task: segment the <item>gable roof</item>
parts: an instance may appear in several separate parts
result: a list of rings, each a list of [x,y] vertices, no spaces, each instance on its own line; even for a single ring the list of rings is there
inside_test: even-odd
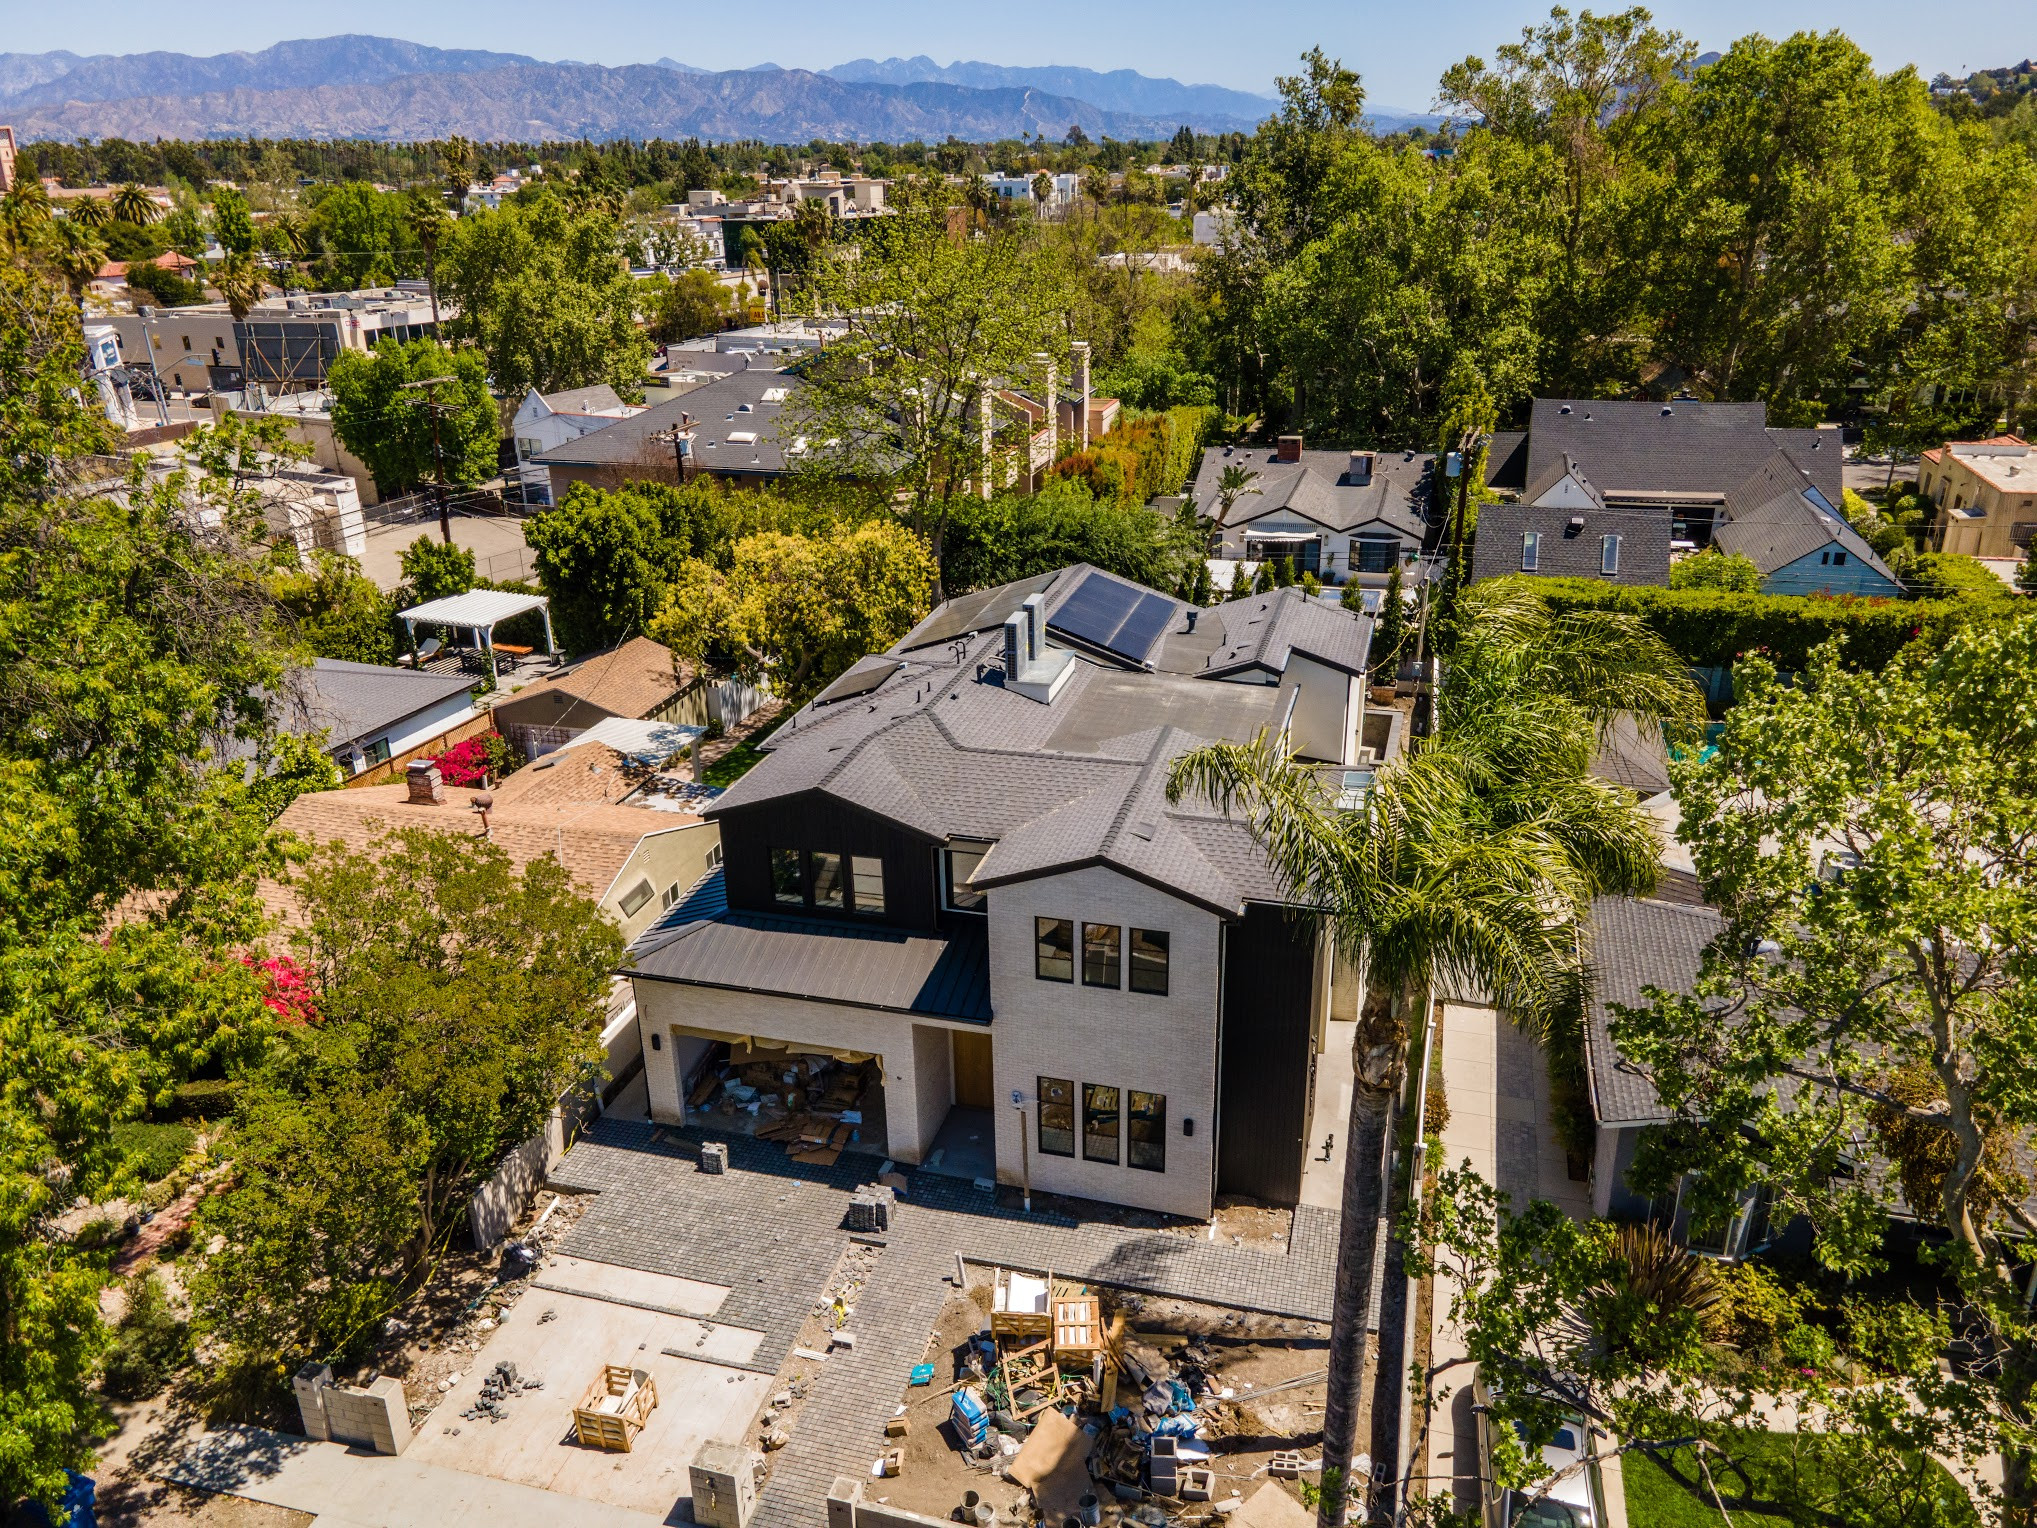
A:
[[[1726,497],[1727,520],[1714,529],[1714,542],[1722,552],[1746,555],[1765,576],[1828,547],[1838,547],[1894,584],[1896,576],[1786,453],[1777,450],[1761,468]]]
[[[1238,497],[1225,524],[1238,527],[1276,513],[1291,512],[1338,534],[1370,527],[1418,539],[1426,533],[1433,455],[1410,452],[1374,451],[1370,481],[1354,484],[1349,475],[1350,451],[1303,450],[1295,462],[1279,461],[1276,450],[1211,447],[1205,450],[1190,495],[1202,513],[1216,514],[1217,483],[1228,466],[1239,465],[1255,474],[1257,492]]]
[[[690,670],[681,674],[672,650],[648,638],[634,637],[615,648],[595,653],[517,690],[501,704],[518,706],[555,694],[615,716],[641,719],[676,698],[691,680]],[[579,724],[572,706],[561,706],[556,720],[562,724]]]
[[[327,730],[327,746],[335,750],[352,743],[375,739],[408,718],[474,688],[473,678],[332,659],[320,658],[298,673],[298,683],[284,710],[290,730],[305,733]]]
[[[1212,655],[1204,672],[1206,677],[1220,677],[1256,667],[1277,675],[1285,671],[1290,654],[1296,652],[1354,675],[1366,673],[1373,622],[1370,617],[1358,617],[1310,598],[1298,588],[1285,588],[1216,606],[1208,614],[1223,625],[1223,645]]]
[[[606,384],[597,384],[540,396],[542,402],[555,414],[597,414],[622,411],[626,406],[613,387]]]
[[[1639,498],[1719,500],[1761,468],[1779,449],[1835,504],[1842,490],[1843,459],[1837,430],[1769,428],[1764,403],[1721,403],[1677,398],[1666,403],[1617,400],[1537,399],[1532,403],[1523,485],[1541,484],[1566,457],[1576,462],[1607,499]],[[1501,441],[1496,436],[1488,460],[1488,472],[1496,470]]]
[[[1653,986],[1668,992],[1688,992],[1697,977],[1705,947],[1723,929],[1723,918],[1710,908],[1642,898],[1608,897],[1594,901],[1589,925],[1593,990],[1586,1028],[1587,1067],[1595,1116],[1603,1124],[1657,1123],[1670,1118],[1649,1078],[1621,1055],[1610,1034],[1612,1005],[1643,1006],[1643,987]]]
[[[682,414],[693,418],[693,460],[701,470],[779,474],[787,469],[784,449],[798,434],[784,417],[785,401],[805,385],[796,374],[761,368],[732,372],[627,418],[611,422],[531,458],[536,464],[626,468],[652,462],[670,468],[672,445],[652,437],[680,425]],[[736,442],[730,438],[735,433],[753,434],[754,441]]]

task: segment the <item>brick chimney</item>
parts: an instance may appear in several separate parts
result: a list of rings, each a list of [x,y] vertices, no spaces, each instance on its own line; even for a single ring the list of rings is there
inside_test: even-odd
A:
[[[405,771],[408,788],[408,804],[441,805],[445,799],[442,774],[434,761],[421,759],[410,763]]]
[[[1277,461],[1298,464],[1301,454],[1303,437],[1299,434],[1287,434],[1277,437]]]

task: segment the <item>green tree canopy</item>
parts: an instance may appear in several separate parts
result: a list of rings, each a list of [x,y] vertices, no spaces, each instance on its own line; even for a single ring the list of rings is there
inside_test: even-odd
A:
[[[345,351],[334,361],[330,374],[334,431],[342,443],[367,466],[384,496],[406,491],[435,478],[434,421],[430,400],[443,405],[435,426],[446,482],[472,484],[490,478],[496,470],[500,418],[488,390],[485,361],[474,350],[450,349],[434,340],[420,339],[405,343],[385,340],[371,353]],[[449,380],[435,388],[406,388],[405,384],[443,377]]]

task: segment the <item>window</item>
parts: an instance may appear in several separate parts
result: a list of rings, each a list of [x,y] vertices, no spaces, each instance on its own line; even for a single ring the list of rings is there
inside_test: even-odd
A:
[[[1135,992],[1166,996],[1168,990],[1169,936],[1168,932],[1133,929],[1130,933],[1130,989]]]
[[[1820,565],[1829,565],[1830,557],[1830,552],[1828,550],[1820,553]]]
[[[1361,536],[1354,541],[1352,560],[1356,572],[1388,573],[1399,559],[1400,547],[1398,540]]]
[[[814,850],[809,856],[812,869],[812,900],[814,906],[832,910],[843,910],[846,890],[843,877],[843,855]]]
[[[1522,534],[1521,571],[1537,571],[1539,558],[1539,532],[1529,531]]]
[[[186,353],[192,350],[191,338],[187,335],[180,336],[182,348]]]
[[[1075,1153],[1075,1092],[1072,1080],[1039,1076],[1038,1081],[1038,1148],[1042,1155],[1073,1157]]]
[[[966,885],[987,851],[981,848],[949,848],[943,852],[946,905],[950,910],[982,912],[987,900],[985,893],[969,890]]]
[[[708,870],[719,868],[723,863],[724,856],[723,845],[719,841],[707,850],[705,858],[705,865]]]
[[[652,899],[653,887],[649,879],[642,879],[625,894],[619,905],[624,918],[632,917]]]
[[[1602,536],[1601,572],[1606,576],[1613,576],[1618,574],[1621,537],[1615,535]]]
[[[1167,1108],[1165,1095],[1134,1090],[1129,1093],[1127,1163],[1131,1168],[1165,1172]]]
[[[1069,919],[1036,918],[1036,976],[1044,981],[1073,982],[1073,924]]]
[[[661,895],[660,904],[662,909],[668,909],[678,901],[682,893],[682,884],[676,881]]]
[[[384,737],[376,740],[366,747],[366,757],[369,765],[377,765],[387,762],[391,756],[391,747],[388,739]]]
[[[858,914],[881,917],[886,912],[882,858],[875,857],[853,856],[851,863],[854,902],[853,909]]]
[[[1085,1083],[1083,1105],[1083,1155],[1086,1160],[1116,1164],[1120,1159],[1119,1144],[1120,1125],[1119,1089],[1112,1086]]]
[[[797,849],[770,849],[773,897],[778,904],[799,907],[805,904],[805,892],[801,853]]]
[[[1844,551],[1835,551],[1832,556],[1832,565],[1837,566],[1841,566],[1846,563],[1847,555]]]
[[[1120,987],[1120,928],[1114,925],[1098,925],[1085,923],[1083,927],[1083,984],[1087,986],[1115,988]]]

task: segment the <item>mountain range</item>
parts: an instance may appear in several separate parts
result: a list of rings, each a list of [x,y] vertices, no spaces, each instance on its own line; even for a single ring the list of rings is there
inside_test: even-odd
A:
[[[165,52],[129,55],[0,54],[0,110],[24,140],[93,138],[346,137],[409,141],[461,134],[477,140],[644,137],[759,138],[773,142],[967,139],[979,141],[1037,133],[1056,140],[1078,123],[1091,137],[1160,138],[1185,125],[1207,132],[1250,130],[1272,109],[1268,99],[1223,87],[1072,67],[1017,68],[978,62],[939,65],[929,58],[858,60],[820,72],[765,66],[714,72],[671,60],[619,67],[542,60],[518,54],[442,49],[380,37],[343,36],[281,43],[265,50],[201,57]],[[1373,124],[1384,130],[1421,118],[1379,114]]]

